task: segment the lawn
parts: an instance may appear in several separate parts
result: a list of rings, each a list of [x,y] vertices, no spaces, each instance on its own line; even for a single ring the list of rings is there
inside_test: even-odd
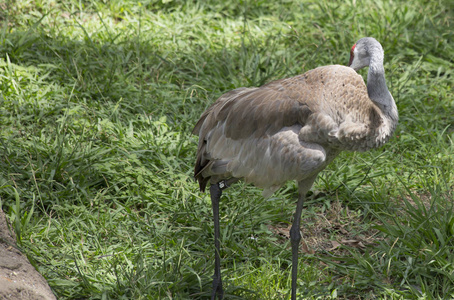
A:
[[[302,225],[303,240],[300,253],[298,287],[301,299],[446,299],[454,297],[454,101],[453,89],[454,51],[454,4],[451,0],[365,1],[264,1],[102,0],[7,0],[0,3],[0,203],[14,227],[19,245],[47,281],[59,299],[206,299],[210,296],[214,261],[213,228],[209,193],[200,193],[192,175],[198,138],[190,134],[201,113],[223,93],[241,86],[258,86],[275,79],[293,76],[322,65],[347,64],[351,47],[360,37],[373,36],[384,46],[387,84],[399,108],[400,120],[394,136],[383,148],[364,153],[342,153],[318,178],[303,210]],[[290,299],[291,250],[288,235],[297,196],[296,184],[291,182],[264,201],[258,188],[240,183],[225,191],[221,203],[221,243],[222,271],[227,299]]]

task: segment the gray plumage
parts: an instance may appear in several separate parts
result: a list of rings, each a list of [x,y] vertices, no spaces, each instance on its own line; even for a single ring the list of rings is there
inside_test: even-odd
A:
[[[195,176],[199,183],[200,189],[204,191],[208,182],[212,185],[227,180],[233,181],[240,179],[264,189],[263,194],[267,198],[289,180],[297,180],[299,187],[300,198],[295,215],[292,244],[299,242],[299,226],[299,222],[304,196],[311,187],[318,173],[322,170],[342,151],[364,151],[379,147],[389,140],[395,129],[398,121],[397,109],[393,98],[389,92],[385,81],[383,63],[384,54],[381,45],[374,38],[362,38],[352,48],[349,67],[335,65],[320,67],[294,77],[274,81],[260,87],[235,89],[223,95],[210,107],[204,112],[192,132],[199,135]],[[369,66],[367,86],[355,70]],[[292,300],[295,296],[296,283],[292,283]]]

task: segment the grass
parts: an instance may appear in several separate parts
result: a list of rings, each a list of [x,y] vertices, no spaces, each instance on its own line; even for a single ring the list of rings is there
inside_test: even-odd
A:
[[[0,200],[17,234],[19,245],[47,280],[59,299],[205,299],[210,295],[213,266],[213,230],[209,195],[199,193],[192,176],[197,140],[190,132],[201,113],[221,94],[239,86],[256,86],[278,78],[292,76],[321,65],[346,64],[350,47],[362,36],[375,36],[385,48],[387,82],[400,111],[400,123],[393,139],[381,149],[365,153],[344,153],[319,176],[303,214],[303,237],[306,247],[299,264],[299,291],[303,299],[446,299],[454,296],[453,228],[454,140],[453,54],[453,6],[450,1],[281,1],[240,1],[236,4],[222,1],[100,1],[8,0],[0,5],[0,101],[1,105]],[[222,265],[227,299],[289,299],[291,253],[286,233],[292,218],[296,194],[295,183],[290,183],[265,202],[258,189],[240,183],[225,192],[221,205]]]

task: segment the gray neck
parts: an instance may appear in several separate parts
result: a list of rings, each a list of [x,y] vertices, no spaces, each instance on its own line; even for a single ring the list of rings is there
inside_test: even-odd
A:
[[[384,114],[384,116],[397,123],[398,118],[398,114],[396,105],[392,96],[389,91],[387,87],[384,73],[383,60],[383,54],[379,53],[371,57],[368,74],[367,83],[367,87],[369,98],[381,109]]]

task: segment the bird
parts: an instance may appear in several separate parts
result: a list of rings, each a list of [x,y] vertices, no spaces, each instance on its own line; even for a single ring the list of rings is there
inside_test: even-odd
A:
[[[289,180],[296,180],[298,187],[298,198],[290,232],[292,256],[291,287],[291,299],[296,300],[297,289],[298,248],[301,240],[300,223],[304,201],[318,174],[343,151],[365,151],[382,146],[390,139],[398,123],[398,112],[396,104],[386,84],[384,66],[384,51],[382,46],[374,37],[362,37],[351,47],[348,66],[332,65],[318,67],[296,76],[273,81],[259,87],[241,87],[223,94],[202,114],[191,133],[199,136],[194,174],[202,193],[209,183],[214,225],[215,261],[211,299],[223,299],[224,293],[221,277],[219,207],[222,191],[240,180],[263,189],[263,197],[269,197]],[[368,66],[367,85],[357,71]]]

